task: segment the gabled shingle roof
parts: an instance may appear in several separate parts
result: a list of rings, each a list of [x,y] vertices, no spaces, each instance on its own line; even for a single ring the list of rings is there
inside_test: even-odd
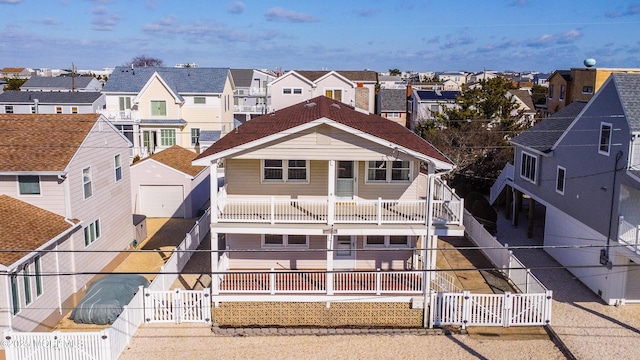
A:
[[[533,102],[532,97],[529,91],[528,90],[516,89],[512,89],[507,91],[513,96],[516,97],[521,101],[531,110],[535,111],[535,106]]]
[[[241,146],[249,143],[308,123],[315,120],[326,118],[353,129],[354,133],[361,132],[391,142],[390,146],[395,144],[442,162],[453,165],[451,161],[432,145],[403,126],[395,122],[370,113],[363,113],[355,110],[340,102],[328,98],[323,95],[312,99],[307,102],[300,103],[280,110],[274,113],[257,117],[241,125],[233,132],[227,134],[196,158],[199,159]]]
[[[26,251],[33,251],[72,227],[74,226],[68,222],[61,216],[6,195],[0,195],[0,217],[3,219],[0,222],[0,249],[25,250],[25,252],[0,252],[0,264],[8,266],[19,260],[28,254]]]
[[[74,155],[101,115],[97,114],[0,114],[0,126],[3,134],[0,149],[0,172],[16,172],[20,171],[47,172],[63,172]]]
[[[21,87],[22,88],[34,87],[39,88],[61,88],[72,89],[72,84],[76,89],[81,88],[87,87],[94,78],[90,76],[85,76],[69,77],[65,76],[49,77],[35,76],[26,81]]]
[[[156,71],[172,90],[177,94],[208,94],[222,93],[229,73],[229,68],[184,68],[162,67],[140,67],[132,69],[129,67],[116,67],[109,78],[103,89],[103,92],[132,93],[138,93],[144,86]]]
[[[616,73],[612,73],[611,76],[617,88],[621,103],[624,109],[625,115],[630,127],[631,131],[636,132],[640,131],[640,74]]]
[[[377,72],[368,70],[357,71],[347,70],[333,70],[337,73],[354,82],[361,81],[373,82],[377,82],[378,77]],[[295,70],[295,72],[305,77],[311,81],[314,82],[331,71],[323,71]]]
[[[191,165],[191,161],[196,157],[196,153],[176,145],[154,154],[144,159],[137,163],[138,164],[151,159],[191,176],[196,176],[206,167],[202,166],[195,166]]]
[[[236,87],[250,87],[253,80],[253,69],[230,69],[233,80]]]
[[[524,131],[519,135],[512,139],[510,143],[543,152],[549,152],[578,115],[588,103],[576,101],[563,108],[549,117],[543,120],[534,126]]]
[[[33,103],[37,99],[40,104],[92,104],[102,96],[102,93],[98,92],[60,92],[38,91],[6,91],[0,95],[0,103]]]
[[[407,91],[404,89],[380,89],[378,95],[380,99],[380,112],[405,112],[407,105]]]

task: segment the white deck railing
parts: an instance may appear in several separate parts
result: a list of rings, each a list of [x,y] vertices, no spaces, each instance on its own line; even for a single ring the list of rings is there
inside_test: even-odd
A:
[[[327,295],[344,294],[380,295],[385,294],[407,294],[418,295],[423,293],[423,271],[334,271],[272,270],[266,271],[257,270],[251,271],[225,271],[220,286],[219,294],[269,294],[273,295],[284,294],[323,294]],[[435,290],[448,292],[461,291],[454,283],[454,277],[446,272],[437,269],[433,278],[431,287]]]
[[[626,221],[623,216],[619,216],[618,237],[619,242],[628,246],[637,254],[640,254],[640,225],[633,224]]]
[[[493,204],[500,194],[506,185],[513,182],[514,172],[514,167],[511,163],[507,163],[501,172],[497,180],[495,181],[490,190],[490,198],[489,200],[490,204]]]

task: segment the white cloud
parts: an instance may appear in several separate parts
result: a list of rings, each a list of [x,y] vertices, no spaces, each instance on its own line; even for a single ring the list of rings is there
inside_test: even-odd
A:
[[[312,22],[316,22],[320,20],[312,15],[290,11],[280,7],[276,7],[267,10],[265,17],[268,21],[282,22],[305,23]]]

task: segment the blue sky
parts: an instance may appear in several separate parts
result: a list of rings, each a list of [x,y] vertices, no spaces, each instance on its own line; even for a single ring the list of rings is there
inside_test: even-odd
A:
[[[179,63],[196,63],[200,66],[216,67],[313,70],[320,69],[350,70],[369,69],[380,71],[396,68],[405,71],[483,70],[550,71],[581,66],[586,57],[596,58],[598,67],[640,67],[640,0],[443,0],[439,1],[349,0],[298,1],[132,0],[0,0],[0,67],[69,68],[73,62],[78,69],[97,69],[122,65],[135,56],[143,54],[161,59],[169,66]]]

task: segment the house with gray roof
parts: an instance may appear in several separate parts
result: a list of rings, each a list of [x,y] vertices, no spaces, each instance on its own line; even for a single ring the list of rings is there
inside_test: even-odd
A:
[[[102,89],[102,83],[92,76],[59,76],[55,77],[33,76],[23,84],[20,88],[23,91],[52,91],[75,92],[100,92]]]
[[[505,204],[514,225],[518,225],[523,198],[528,198],[530,210],[537,205],[544,208],[544,219],[537,219],[529,211],[528,224],[530,230],[537,221],[544,222],[544,249],[608,304],[640,303],[640,272],[636,271],[640,261],[640,167],[640,74],[613,73],[588,103],[574,102],[511,140],[514,150],[514,167],[504,169],[511,172],[506,178]],[[492,200],[501,198],[492,196]]]
[[[105,96],[99,92],[74,92],[66,91],[62,92],[44,91],[7,91],[0,94],[0,113],[13,114],[84,114],[97,113],[103,110],[105,103]]]
[[[460,91],[440,90],[421,90],[413,88],[412,91],[410,113],[410,119],[409,128],[414,129],[422,122],[435,120],[435,113],[443,112],[445,108],[450,108],[455,106],[455,100]]]
[[[406,127],[407,123],[407,92],[406,88],[402,89],[393,89],[381,88],[378,93],[378,114],[383,117],[398,123],[401,125]]]
[[[211,68],[133,67],[116,67],[102,90],[106,97],[106,104],[103,114],[126,134],[132,134],[133,149],[132,156],[144,157],[170,147],[177,145],[195,152],[203,148],[201,138],[212,140],[218,139],[234,129],[233,106],[233,94],[234,84],[229,68]]]
[[[235,85],[234,96],[234,118],[242,123],[255,117],[268,113],[271,102],[271,96],[268,90],[267,84],[276,79],[275,75],[265,71],[254,69],[231,69],[231,76]]]

